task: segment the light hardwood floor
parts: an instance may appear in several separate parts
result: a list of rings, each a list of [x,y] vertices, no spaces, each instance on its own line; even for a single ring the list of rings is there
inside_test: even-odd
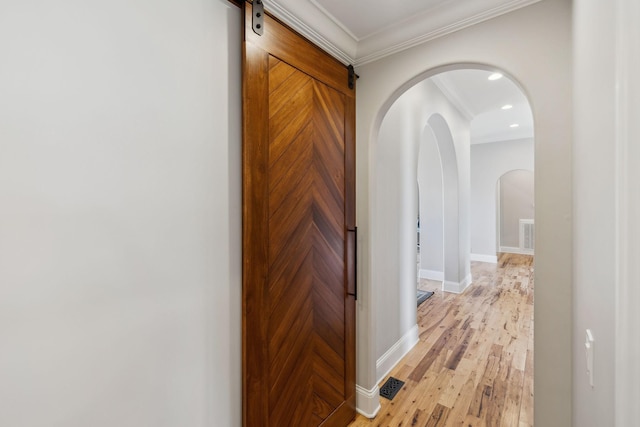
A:
[[[420,341],[390,374],[406,383],[391,402],[381,397],[382,407],[375,419],[371,420],[359,415],[350,427],[373,426],[402,426],[525,427],[533,425],[533,257],[501,253],[497,265],[472,262],[473,284],[461,295],[443,293],[438,282],[421,281],[419,287],[436,293],[418,308],[418,322],[420,330]]]

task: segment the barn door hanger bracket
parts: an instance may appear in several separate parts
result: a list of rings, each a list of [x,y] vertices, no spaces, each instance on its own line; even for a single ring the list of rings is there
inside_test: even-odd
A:
[[[359,77],[355,72],[353,65],[350,65],[347,67],[348,71],[348,85],[349,89],[354,89],[355,85],[355,82]]]
[[[253,3],[253,10],[252,27],[254,32],[258,35],[262,36],[264,29],[264,6],[262,0],[255,0]]]

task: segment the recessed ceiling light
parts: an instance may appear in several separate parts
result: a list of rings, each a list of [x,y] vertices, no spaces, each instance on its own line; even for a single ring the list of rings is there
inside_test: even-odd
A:
[[[513,123],[515,124],[511,124],[510,127],[511,128],[515,128],[519,127],[519,124]]]
[[[488,80],[495,81],[493,80],[497,80],[503,77],[504,76],[500,73],[492,73],[488,78]]]
[[[513,105],[509,104],[506,104],[501,107],[502,110],[508,110],[513,108]]]

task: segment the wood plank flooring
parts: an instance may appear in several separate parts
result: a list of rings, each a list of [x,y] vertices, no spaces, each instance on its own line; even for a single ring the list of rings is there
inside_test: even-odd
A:
[[[442,293],[439,282],[421,280],[418,288],[436,293],[418,308],[420,341],[389,375],[406,382],[392,402],[381,397],[382,407],[375,419],[371,420],[359,415],[348,427],[375,426],[398,427],[402,426],[523,427],[533,426],[533,256],[500,254],[498,264],[472,263],[473,284],[461,295]]]

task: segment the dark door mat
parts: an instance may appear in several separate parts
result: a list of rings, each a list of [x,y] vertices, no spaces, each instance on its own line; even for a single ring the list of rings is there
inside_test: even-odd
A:
[[[380,395],[390,400],[392,400],[405,383],[404,382],[393,377],[389,377],[389,378],[385,383],[380,389]]]
[[[424,291],[418,290],[417,293],[417,304],[418,306],[432,296],[433,296],[434,292],[428,291]]]

